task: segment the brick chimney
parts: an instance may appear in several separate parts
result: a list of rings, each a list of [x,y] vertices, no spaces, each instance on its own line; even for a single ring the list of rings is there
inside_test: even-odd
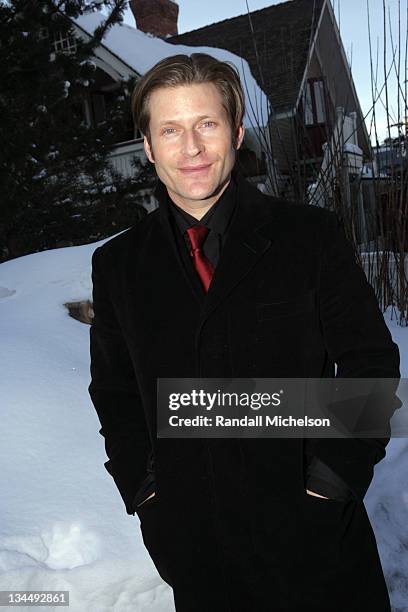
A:
[[[137,29],[146,33],[151,33],[156,36],[162,38],[169,36],[173,36],[178,34],[178,28],[177,26],[179,7],[176,1],[170,0],[130,0],[129,4],[135,18]]]

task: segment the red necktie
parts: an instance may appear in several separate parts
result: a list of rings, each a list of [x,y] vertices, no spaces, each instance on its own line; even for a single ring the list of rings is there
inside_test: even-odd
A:
[[[186,230],[191,242],[192,248],[190,252],[191,256],[192,256],[194,265],[203,284],[206,292],[208,288],[211,282],[214,271],[214,267],[209,260],[204,254],[202,250],[202,246],[210,230],[205,226],[197,224]]]

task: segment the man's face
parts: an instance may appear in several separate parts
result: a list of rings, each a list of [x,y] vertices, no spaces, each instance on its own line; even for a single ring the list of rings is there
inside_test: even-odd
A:
[[[192,211],[210,207],[218,198],[229,182],[230,174],[235,162],[236,149],[240,148],[244,134],[244,126],[239,127],[235,140],[231,130],[226,111],[222,104],[222,98],[215,85],[211,83],[178,86],[170,88],[160,88],[152,92],[149,102],[151,143],[144,137],[145,152],[148,158],[155,166],[158,176],[166,186],[172,200],[181,207]]]

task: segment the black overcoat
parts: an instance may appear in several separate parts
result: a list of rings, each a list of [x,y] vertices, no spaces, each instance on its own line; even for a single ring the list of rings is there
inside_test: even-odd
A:
[[[334,377],[337,363],[337,376],[399,378],[399,352],[385,324],[373,290],[358,264],[336,214],[320,208],[289,203],[266,195],[238,175],[238,199],[225,244],[211,284],[204,298],[183,267],[172,235],[168,207],[164,202],[141,222],[95,249],[92,260],[94,319],[90,332],[91,356],[91,383],[88,388],[100,421],[109,460],[105,464],[124,501],[127,513],[139,516],[144,543],[161,576],[172,586],[178,612],[346,612],[386,612],[391,609],[375,538],[363,501],[372,479],[374,465],[384,457],[387,440],[313,439],[313,452],[347,483],[354,496],[350,501],[327,500],[308,495],[305,490],[305,452],[303,439],[156,439],[156,381],[158,377],[266,377]],[[136,508],[146,484],[154,476],[156,496]]]

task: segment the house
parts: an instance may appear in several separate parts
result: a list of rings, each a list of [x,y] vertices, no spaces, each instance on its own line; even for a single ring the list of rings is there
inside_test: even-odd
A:
[[[177,34],[178,4],[172,0],[131,0],[130,5],[134,15],[136,28],[126,25],[116,25],[109,32],[95,52],[98,75],[98,87],[89,93],[84,101],[88,121],[97,121],[104,116],[104,110],[113,100],[120,80],[131,76],[138,77],[162,57],[177,53],[208,52],[222,59],[232,60],[239,70],[246,94],[247,108],[252,117],[247,119],[245,139],[238,158],[241,169],[248,178],[261,185],[264,191],[309,203],[326,205],[331,195],[332,177],[327,173],[341,163],[351,178],[360,172],[364,161],[372,158],[369,138],[330,0],[292,0],[219,22],[182,34]],[[130,118],[123,137],[112,152],[112,161],[124,174],[132,172],[130,161],[135,154],[144,158],[141,135],[133,132]],[[98,13],[88,13],[75,20],[76,35],[87,37],[102,19]]]
[[[401,180],[401,175],[408,170],[408,156],[407,152],[408,144],[408,137],[401,134],[399,137],[393,139],[389,138],[381,145],[374,147],[374,154],[376,169],[378,174],[384,176]],[[408,133],[408,118],[407,116],[406,130]]]
[[[340,154],[351,155],[348,164],[353,172],[360,172],[363,158],[371,159],[370,142],[355,87],[330,0],[291,0],[235,17],[166,39],[169,43],[221,47],[246,59],[256,80],[269,98],[271,111],[270,126],[271,155],[274,161],[278,190],[281,195],[303,199],[309,185],[322,182],[320,170],[324,162],[325,152]],[[332,138],[337,129],[337,138],[333,149]],[[352,145],[349,151],[342,149],[347,144]]]
[[[361,181],[361,187],[365,209],[365,241],[364,250],[373,251],[377,249],[386,250],[391,248],[398,252],[402,251],[408,251],[408,234],[404,228],[406,222],[408,205],[408,187],[406,178],[408,169],[408,140],[405,135],[401,134],[396,138],[389,138],[380,145],[373,147],[373,161],[365,166]],[[376,202],[376,207],[369,206],[370,202]],[[408,120],[404,125],[408,134]]]

